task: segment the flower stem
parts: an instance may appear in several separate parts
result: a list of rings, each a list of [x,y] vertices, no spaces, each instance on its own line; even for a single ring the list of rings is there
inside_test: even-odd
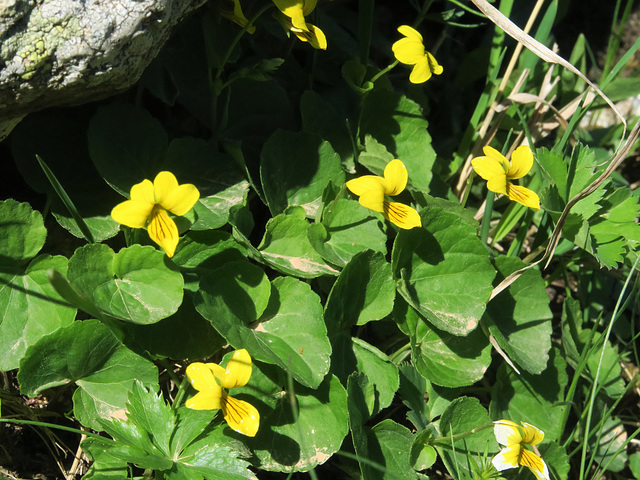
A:
[[[490,222],[492,214],[495,194],[489,190],[488,193],[485,204],[485,210],[484,212],[481,226],[480,237],[483,243],[483,244],[487,244]]]
[[[172,404],[172,407],[174,410],[178,408],[181,404],[186,391],[188,380],[187,376],[185,375],[180,384],[179,387],[178,391],[174,400]]]
[[[448,436],[435,438],[433,439],[428,439],[425,443],[429,444],[442,443],[449,443],[465,438],[478,432],[485,429],[493,427],[493,422],[492,422],[474,428],[468,431]]]
[[[370,82],[373,83],[382,76],[398,65],[399,62],[396,60],[391,64],[384,69],[379,72],[371,78]]]

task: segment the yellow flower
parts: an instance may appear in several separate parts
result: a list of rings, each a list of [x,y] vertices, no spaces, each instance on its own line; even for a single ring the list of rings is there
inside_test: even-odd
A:
[[[230,20],[242,27],[246,27],[249,22],[245,16],[242,10],[239,0],[221,0],[219,9],[221,16]],[[247,32],[251,34],[255,33],[255,27],[256,26],[252,25],[246,28]]]
[[[423,38],[419,32],[407,25],[398,26],[398,31],[406,37],[399,40],[393,44],[392,49],[397,60],[401,63],[414,66],[409,78],[410,82],[417,84],[425,82],[431,78],[432,74],[440,75],[443,71],[443,67],[438,64],[434,56],[426,50],[423,44]]]
[[[167,210],[176,215],[184,215],[190,210],[198,200],[200,195],[196,187],[191,184],[179,185],[174,175],[166,170],[158,173],[153,182],[147,179],[133,186],[130,192],[130,199],[115,206],[111,213],[112,218],[119,223],[134,228],[142,228],[146,226],[151,239],[163,248],[169,257],[173,256],[178,243],[179,234],[176,224],[167,214]]]
[[[247,436],[254,437],[258,430],[260,418],[259,413],[255,407],[244,401],[229,396],[226,390],[246,385],[251,375],[252,369],[251,358],[246,349],[235,351],[226,369],[215,363],[192,363],[187,367],[186,374],[192,385],[199,392],[186,402],[186,407],[195,410],[202,410],[221,409],[228,425],[237,432]]]
[[[487,187],[490,191],[506,195],[512,200],[536,210],[540,210],[540,200],[536,193],[522,186],[512,184],[509,180],[518,179],[524,176],[531,170],[534,160],[532,152],[529,146],[524,145],[517,148],[513,153],[510,162],[497,150],[489,146],[482,147],[486,156],[474,158],[471,163],[477,174],[487,181]]]
[[[308,42],[313,48],[326,50],[327,46],[326,35],[317,27],[305,21],[305,17],[309,15],[315,8],[318,0],[272,0],[283,15],[280,19],[283,24],[284,28],[294,33],[301,41]]]
[[[421,218],[415,209],[401,203],[386,201],[385,195],[394,196],[399,194],[405,189],[408,179],[408,174],[405,166],[400,160],[394,159],[385,166],[384,177],[366,175],[349,181],[345,184],[351,192],[359,196],[359,203],[372,210],[382,213],[384,217],[399,227],[405,229],[411,229],[415,227],[421,227]]]
[[[538,445],[544,438],[544,432],[532,425],[522,422],[522,427],[511,421],[507,420],[501,420],[494,423],[494,432],[497,442],[504,447],[493,459],[492,463],[498,471],[525,466],[529,468],[538,480],[550,480],[549,472],[545,463],[539,455],[535,446],[536,453],[526,449],[521,445]]]

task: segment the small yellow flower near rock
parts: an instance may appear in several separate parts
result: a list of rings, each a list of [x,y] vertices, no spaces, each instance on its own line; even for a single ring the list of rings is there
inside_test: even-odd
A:
[[[436,59],[430,52],[426,51],[423,42],[423,38],[419,32],[407,25],[398,26],[398,31],[405,37],[394,43],[392,47],[395,57],[401,63],[414,66],[409,79],[411,83],[418,84],[423,83],[430,79],[432,74],[439,75],[443,72],[443,67],[439,65]]]
[[[198,393],[186,402],[186,407],[195,410],[204,410],[221,409],[227,424],[235,431],[247,436],[254,437],[259,429],[260,415],[256,408],[247,402],[231,397],[226,390],[246,385],[252,373],[252,364],[250,354],[244,349],[235,351],[226,369],[216,363],[192,363],[187,368],[186,373],[189,380]]]
[[[501,420],[494,423],[494,432],[497,442],[504,447],[493,459],[492,463],[498,471],[524,466],[528,467],[538,480],[550,480],[549,471],[545,463],[537,452],[535,447],[536,452],[525,449],[522,445],[529,445],[533,446],[539,444],[544,438],[544,432],[533,425],[523,422],[521,426],[509,420]]]
[[[134,228],[142,228],[146,227],[151,239],[163,248],[169,257],[173,256],[178,243],[179,235],[177,227],[173,219],[168,216],[167,211],[179,216],[184,215],[193,207],[198,200],[200,195],[196,187],[191,184],[179,185],[176,178],[171,172],[163,171],[158,173],[153,182],[147,179],[133,186],[130,192],[130,199],[115,206],[111,213],[112,218],[119,223]]]
[[[316,8],[317,0],[272,0],[283,15],[278,17],[285,29],[294,33],[301,41],[308,42],[313,48],[326,50],[327,46],[326,36],[318,27],[306,22],[305,18]]]
[[[415,209],[401,203],[386,201],[385,195],[394,196],[399,194],[405,189],[408,179],[408,173],[404,164],[399,159],[395,159],[386,165],[383,177],[372,175],[367,175],[350,180],[346,184],[347,188],[354,194],[359,196],[359,203],[365,207],[380,213],[387,219],[399,227],[405,229],[411,229],[415,227],[421,227],[421,218]]]
[[[487,181],[487,187],[490,191],[506,195],[512,200],[536,210],[540,210],[540,200],[536,193],[522,186],[515,185],[509,181],[523,177],[531,170],[534,162],[533,154],[529,146],[524,145],[517,148],[513,153],[510,161],[495,149],[489,146],[482,147],[486,156],[474,158],[471,163],[477,174]]]
[[[220,6],[219,11],[221,16],[230,20],[242,27],[246,27],[249,23],[242,10],[239,0],[220,0]],[[251,34],[255,33],[255,27],[256,26],[252,25],[246,28],[247,32]]]

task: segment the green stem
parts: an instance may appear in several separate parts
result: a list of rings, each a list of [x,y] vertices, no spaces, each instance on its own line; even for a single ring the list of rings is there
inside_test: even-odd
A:
[[[389,355],[389,359],[395,364],[397,365],[403,361],[409,354],[411,349],[411,344],[407,343],[401,347],[395,352]]]
[[[178,391],[172,405],[172,409],[177,409],[181,404],[186,391],[188,380],[188,376],[187,378],[186,374],[180,383]]]
[[[438,443],[449,443],[465,438],[478,432],[485,429],[490,428],[494,426],[493,422],[473,428],[468,431],[444,437],[440,437],[432,439],[428,439],[425,443],[432,445]]]
[[[379,72],[371,78],[370,82],[373,83],[378,79],[396,66],[400,63],[396,60],[395,61],[384,69]]]
[[[95,434],[91,432],[78,429],[50,423],[44,422],[27,420],[0,418],[0,423],[10,423],[32,425],[67,431],[74,433],[107,441],[111,441],[111,439]]]
[[[488,193],[485,204],[485,210],[484,212],[481,226],[480,237],[484,245],[487,245],[490,224],[493,208],[495,194],[489,190]]]

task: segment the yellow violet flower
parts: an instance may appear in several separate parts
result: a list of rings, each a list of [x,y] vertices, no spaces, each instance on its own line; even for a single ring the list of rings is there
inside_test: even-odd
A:
[[[232,21],[238,25],[244,28],[249,22],[245,16],[242,10],[239,0],[221,0],[219,9],[221,16],[228,19]],[[251,25],[246,29],[248,33],[253,34],[255,31],[255,26]]]
[[[411,83],[418,84],[425,82],[431,78],[432,74],[439,75],[443,72],[443,67],[438,64],[436,59],[430,52],[426,51],[423,42],[423,38],[419,32],[407,25],[398,26],[398,31],[406,37],[399,40],[392,45],[392,49],[397,60],[401,63],[414,66],[409,79]]]
[[[250,354],[244,349],[235,351],[226,369],[216,363],[192,363],[187,367],[186,374],[192,385],[199,392],[186,402],[186,407],[195,410],[202,410],[221,409],[228,425],[237,432],[247,436],[254,437],[258,431],[260,418],[259,413],[255,407],[245,401],[237,399],[228,395],[227,390],[246,385],[252,373],[252,364]]]
[[[513,153],[510,161],[495,149],[489,146],[482,147],[486,156],[474,158],[471,163],[477,174],[487,181],[487,188],[493,192],[507,195],[509,199],[536,210],[540,210],[540,200],[536,193],[522,186],[512,184],[509,180],[521,178],[531,170],[534,160],[532,152],[529,146],[524,145],[517,148]]]
[[[522,445],[538,445],[544,438],[544,432],[533,425],[523,422],[521,426],[509,420],[501,420],[494,423],[494,432],[497,442],[504,447],[493,459],[492,463],[498,471],[525,466],[529,468],[538,480],[550,480],[549,472],[547,466],[538,453],[525,449]]]
[[[399,194],[405,189],[408,179],[408,174],[405,166],[399,159],[394,159],[385,166],[384,177],[372,175],[366,175],[349,181],[345,184],[351,192],[359,196],[359,203],[365,207],[380,213],[387,219],[399,227],[405,229],[411,229],[415,227],[421,227],[421,218],[416,210],[401,203],[386,201],[385,195],[394,196]]]
[[[318,0],[272,0],[278,9],[282,12],[283,16],[281,20],[285,28],[295,34],[301,41],[308,42],[313,48],[326,50],[327,46],[326,35],[317,27],[305,21],[305,17],[309,15],[315,8]]]
[[[174,175],[166,170],[158,173],[153,182],[147,179],[133,186],[130,192],[130,199],[115,206],[111,213],[112,218],[119,223],[134,228],[142,228],[146,227],[151,239],[163,248],[169,257],[173,256],[178,243],[179,235],[176,223],[168,216],[167,211],[179,216],[184,215],[190,210],[198,200],[200,195],[196,187],[191,184],[179,185]]]

